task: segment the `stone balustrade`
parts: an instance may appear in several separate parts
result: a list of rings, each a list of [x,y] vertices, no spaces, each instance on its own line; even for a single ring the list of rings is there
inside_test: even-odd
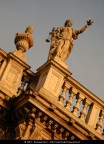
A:
[[[46,97],[46,94],[45,97],[45,102],[42,102],[42,99],[44,99],[44,96],[41,95],[40,100],[43,104],[47,106],[52,104],[52,102],[54,107],[55,106],[53,110],[56,115],[58,115],[64,119],[68,122],[71,117],[71,119],[72,124],[74,122],[78,123],[88,131],[97,136],[98,135],[102,137],[103,136],[104,120],[104,105],[103,101],[87,89],[74,79],[70,76],[66,77],[63,84],[62,89],[59,96],[58,95],[58,99],[57,103],[60,105],[53,103],[52,99],[50,99],[50,103],[49,101],[49,97]],[[35,89],[39,81],[40,75],[37,71],[37,73],[33,73],[32,71],[28,70],[23,73],[22,82],[20,87],[18,90],[18,94],[16,95],[20,95],[20,93],[24,91],[27,94],[31,94],[31,92],[35,91]],[[37,101],[39,98],[40,97],[36,97]],[[44,104],[48,102],[51,104]],[[60,113],[60,109],[61,111],[63,113]],[[63,107],[63,109],[60,108]],[[27,82],[27,86],[26,84]]]
[[[25,88],[25,93],[30,94],[32,91],[32,95],[36,91],[41,98],[38,98],[37,96],[37,100],[40,99],[39,101],[44,101],[43,104],[47,106],[50,105],[56,106],[55,107],[53,111],[58,115],[64,119],[64,118],[68,120],[70,118],[78,123],[83,125],[83,127],[87,128],[87,131],[90,131],[95,134],[103,135],[104,121],[104,102],[91,92],[78,82],[69,75],[69,76],[64,79],[64,82],[59,96],[58,94],[56,105],[54,102],[56,101],[56,97],[52,96],[53,95],[42,95],[40,90],[37,90],[37,85],[39,84],[40,74],[39,72],[35,73],[31,72],[33,71],[27,70],[29,71],[25,71],[22,78],[22,82],[20,87],[18,90],[18,94],[16,95],[20,95],[21,92],[24,91],[24,86]],[[60,113],[59,109],[60,109],[62,113]],[[46,104],[47,102],[51,104]],[[60,108],[63,107],[63,109]],[[28,83],[27,85],[25,84]],[[53,99],[51,98],[53,97]],[[58,104],[59,102],[59,106]],[[47,88],[48,90],[48,87]]]
[[[58,121],[57,117],[61,118],[62,119],[62,123],[66,129],[70,129],[70,127],[68,127],[69,122],[70,123],[81,132],[83,128],[83,135],[94,137],[95,139],[99,138],[100,139],[104,139],[103,134],[104,136],[104,102],[91,92],[78,82],[74,79],[72,77],[70,72],[64,67],[59,64],[55,61],[51,60],[52,61],[47,61],[44,65],[39,68],[36,73],[35,73],[30,70],[30,66],[28,65],[14,53],[7,53],[0,49],[0,75],[1,79],[0,83],[1,93],[1,98],[2,102],[5,99],[8,101],[13,98],[14,100],[14,96],[17,97],[18,101],[23,97],[27,96],[30,97],[30,101],[28,102],[35,103],[35,108],[38,107],[37,102],[41,105],[43,104],[47,113],[51,116],[51,112],[56,116],[55,120]],[[19,111],[16,111],[17,116],[16,116],[18,119],[19,115],[18,113],[22,113],[22,112],[21,108]],[[62,134],[64,130],[63,131],[63,126],[61,130],[60,128],[60,133]],[[44,121],[47,121],[47,117],[44,117]],[[27,111],[27,110],[24,106],[23,111]],[[52,125],[52,121],[48,122]],[[3,103],[1,106],[4,108]],[[6,99],[7,95],[9,99]],[[29,114],[32,111],[30,110]],[[65,124],[63,124],[64,120]],[[81,129],[80,131],[80,127],[81,125]],[[53,116],[52,119],[53,121]],[[82,138],[81,136],[80,139]]]
[[[59,95],[59,99],[58,99],[60,104],[62,105],[74,115],[79,119],[84,122],[92,128],[97,132],[100,134],[103,134],[104,122],[104,102],[97,97],[97,96],[92,93],[87,89],[79,83],[76,81],[71,77],[67,77],[63,85],[61,94]]]
[[[39,79],[39,78],[38,74],[33,72],[29,69],[23,72],[23,74],[22,79],[21,77],[20,85],[17,91],[17,95],[15,96],[19,96],[23,93],[21,92],[25,92],[25,94],[30,94],[31,93],[32,94],[34,89],[35,89],[36,86]]]

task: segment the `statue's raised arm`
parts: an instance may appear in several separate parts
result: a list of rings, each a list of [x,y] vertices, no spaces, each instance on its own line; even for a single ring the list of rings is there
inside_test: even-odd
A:
[[[89,26],[93,24],[93,21],[92,20],[88,20],[86,24],[83,28],[79,30],[75,30],[72,28],[71,28],[73,24],[72,20],[68,19],[70,20],[66,20],[64,25],[63,27],[59,27],[53,28],[51,32],[49,34],[50,38],[49,36],[50,40],[48,39],[47,38],[46,42],[51,42],[50,47],[50,49],[48,59],[49,60],[56,56],[57,56],[63,61],[65,61],[68,57],[71,52],[71,51],[73,47],[73,41],[78,38],[78,34],[80,34],[84,32]]]
[[[86,25],[80,30],[78,30],[78,34],[83,33],[89,26],[93,24],[93,21],[92,20],[88,20],[86,23]]]
[[[93,24],[93,21],[91,19],[87,21],[87,25],[89,26]]]

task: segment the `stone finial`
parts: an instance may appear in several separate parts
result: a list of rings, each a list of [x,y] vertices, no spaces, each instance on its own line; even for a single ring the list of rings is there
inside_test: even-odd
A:
[[[18,33],[16,34],[14,42],[16,46],[17,51],[21,52],[21,53],[25,52],[34,45],[34,44],[32,36],[33,28],[32,26],[28,26],[25,31],[25,33]]]

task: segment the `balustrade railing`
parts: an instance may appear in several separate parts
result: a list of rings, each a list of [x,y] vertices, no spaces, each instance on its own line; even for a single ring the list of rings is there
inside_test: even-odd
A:
[[[78,82],[70,76],[66,78],[65,79],[64,83],[62,87],[62,91],[58,98],[59,103],[72,114],[76,117],[76,121],[80,121],[80,123],[82,122],[86,125],[91,128],[96,132],[102,135],[104,135],[103,128],[104,130],[104,102]],[[30,70],[27,70],[23,72],[23,77],[22,75],[21,83],[20,87],[19,87],[17,92],[17,96],[21,95],[21,93],[25,91],[25,92],[31,89],[31,91],[35,90],[35,88],[37,85],[40,76],[37,72],[36,74],[34,73]]]
[[[24,91],[28,93],[29,91],[30,93],[30,89],[32,92],[33,88],[34,90],[36,86],[38,81],[39,77],[37,74],[36,72],[36,74],[34,73],[30,70],[27,70],[23,72],[23,75],[21,79],[20,85],[17,91],[17,95],[15,96],[18,96],[22,94],[23,91],[24,93]]]
[[[104,122],[104,102],[97,97],[97,96],[92,93],[87,89],[79,83],[76,81],[71,77],[67,77],[63,85],[61,94],[60,94],[58,99],[60,104],[62,105],[74,115],[79,119],[84,122],[84,123],[88,125],[95,130],[100,134],[103,134]]]
[[[7,55],[5,51],[3,51],[0,47],[0,77],[1,75],[1,68],[4,61],[5,57],[7,57]]]

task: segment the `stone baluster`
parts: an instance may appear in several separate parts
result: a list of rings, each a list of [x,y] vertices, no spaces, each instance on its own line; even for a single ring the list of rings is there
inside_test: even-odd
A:
[[[85,121],[85,118],[87,114],[87,109],[90,104],[90,101],[86,99],[84,99],[83,104],[83,108],[81,112],[80,111],[80,115],[79,118],[83,121]]]
[[[26,84],[28,81],[28,77],[25,77],[23,76],[22,82],[20,87],[18,89],[17,96],[19,96],[24,90],[24,88]]]
[[[69,89],[69,95],[70,93],[69,98],[66,102],[66,103],[65,107],[69,110],[70,110],[72,103],[73,98],[75,95],[75,94],[72,87]]]
[[[3,73],[7,62],[6,57],[6,53],[4,56],[1,50],[0,48],[0,77],[2,75],[2,71]]]
[[[66,92],[68,88],[68,84],[65,82],[62,88],[62,90],[63,88],[62,93],[59,97],[59,101],[62,106],[65,99],[66,93]]]
[[[77,93],[76,98],[77,100],[75,106],[74,105],[72,113],[77,116],[78,116],[78,114],[80,107],[80,103],[82,99],[83,98],[81,98],[79,93]]]
[[[2,51],[0,47],[0,66],[2,64],[5,59],[7,55],[3,50]]]
[[[101,134],[101,132],[103,125],[104,114],[104,110],[101,110],[99,117],[99,121],[96,126],[96,128],[95,128],[97,132]]]

